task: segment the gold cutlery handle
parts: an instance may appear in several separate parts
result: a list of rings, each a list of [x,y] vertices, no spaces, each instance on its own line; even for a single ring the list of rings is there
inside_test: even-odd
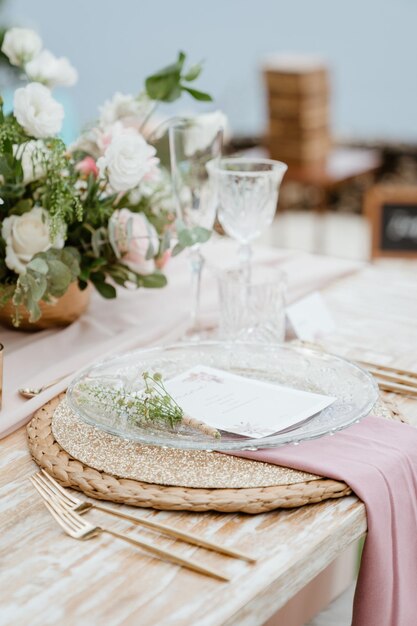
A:
[[[417,397],[417,390],[415,387],[411,387],[406,385],[385,382],[382,380],[377,380],[378,385],[381,390],[390,392],[411,397]]]
[[[210,568],[199,565],[197,562],[183,558],[176,554],[161,548],[159,548],[141,540],[135,539],[111,530],[102,528],[101,531],[126,542],[134,546],[141,548],[145,551],[160,557],[161,559],[166,560],[196,572],[204,574],[223,581],[228,581],[231,579],[221,572]]]
[[[245,560],[252,563],[257,562],[255,558],[238,550],[232,549],[207,540],[191,533],[175,529],[167,525],[143,518],[139,518],[129,514],[105,506],[94,503],[92,506],[96,509],[111,515],[128,520],[136,524],[160,531],[162,533],[189,543],[195,545],[224,554],[228,556]]]

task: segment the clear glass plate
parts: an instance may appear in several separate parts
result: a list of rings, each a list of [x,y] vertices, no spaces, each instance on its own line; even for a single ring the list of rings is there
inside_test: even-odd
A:
[[[82,419],[92,425],[128,440],[155,445],[187,449],[210,450],[240,450],[273,447],[319,437],[345,428],[369,414],[378,397],[378,388],[372,377],[358,366],[342,358],[305,348],[281,345],[212,342],[170,345],[169,346],[135,351],[94,365],[81,372],[72,382],[67,393],[67,399],[72,410]],[[142,371],[147,370],[161,372],[165,380],[199,364],[215,367],[251,378],[282,384],[298,389],[331,395],[337,398],[334,403],[293,430],[259,439],[249,439],[226,433],[218,440],[196,431],[181,427],[175,431],[147,425],[142,427],[130,423],[127,417],[111,402],[98,401],[88,389],[97,384],[105,386],[109,390],[120,390],[129,393],[142,389]]]

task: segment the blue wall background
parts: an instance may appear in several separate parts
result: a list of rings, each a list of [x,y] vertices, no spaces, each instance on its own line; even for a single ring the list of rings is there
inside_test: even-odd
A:
[[[417,141],[417,0],[258,0],[8,0],[2,12],[1,22],[34,27],[39,30],[46,46],[58,55],[67,55],[80,72],[78,85],[66,92],[71,99],[75,125],[82,125],[94,118],[99,104],[116,90],[135,93],[140,89],[144,76],[173,60],[180,47],[188,52],[192,60],[206,59],[205,70],[199,85],[216,96],[217,105],[228,114],[234,131],[241,134],[261,132],[265,126],[266,110],[260,66],[264,54],[277,51],[293,51],[317,53],[328,59],[333,74],[333,126],[336,134],[354,138],[378,138],[411,141]],[[185,95],[180,107],[193,111],[194,104]]]

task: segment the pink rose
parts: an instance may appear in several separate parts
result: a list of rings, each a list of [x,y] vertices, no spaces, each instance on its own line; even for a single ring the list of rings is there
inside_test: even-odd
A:
[[[85,158],[76,164],[76,170],[87,177],[91,172],[96,178],[98,175],[98,168],[94,159],[90,156],[86,156]]]
[[[146,257],[150,244],[156,256],[159,246],[159,241],[157,233],[153,225],[149,222],[144,214],[132,212],[125,208],[120,210],[115,211],[111,219],[115,227],[115,233],[117,240],[117,244],[122,257],[123,262],[133,270],[141,274],[149,274],[155,271],[155,262],[153,258],[147,260]],[[131,225],[129,228],[131,235],[129,239],[128,235],[128,221]]]

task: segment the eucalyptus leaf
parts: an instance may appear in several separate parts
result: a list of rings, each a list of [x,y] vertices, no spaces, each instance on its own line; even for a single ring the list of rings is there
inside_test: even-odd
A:
[[[68,288],[72,280],[72,276],[69,269],[62,261],[56,260],[50,260],[48,264],[49,265],[48,280],[48,290],[51,295],[58,297],[62,296]]]
[[[184,248],[181,244],[177,243],[174,247],[172,251],[172,257],[174,257],[180,254],[184,249]]]
[[[29,322],[33,323],[39,320],[41,316],[41,311],[38,302],[35,301],[30,299],[26,304],[26,307],[29,312]]]
[[[212,231],[203,227],[197,226],[193,228],[192,233],[193,238],[195,243],[204,243],[209,240],[212,234]]]
[[[45,275],[47,274],[49,269],[48,264],[44,259],[35,256],[28,264],[27,267],[28,270],[32,270],[37,273]]]
[[[177,237],[178,235],[178,241],[183,248],[191,246],[195,243],[193,236],[191,231],[187,229],[182,229],[182,230],[178,232]]]
[[[47,278],[42,274],[33,274],[27,271],[26,280],[27,280],[28,294],[30,294],[30,300],[37,302],[41,300],[47,290],[48,284]]]
[[[75,280],[79,276],[80,270],[80,264],[81,256],[76,248],[70,247],[64,247],[60,252],[60,260],[67,266],[71,273],[71,281]]]

